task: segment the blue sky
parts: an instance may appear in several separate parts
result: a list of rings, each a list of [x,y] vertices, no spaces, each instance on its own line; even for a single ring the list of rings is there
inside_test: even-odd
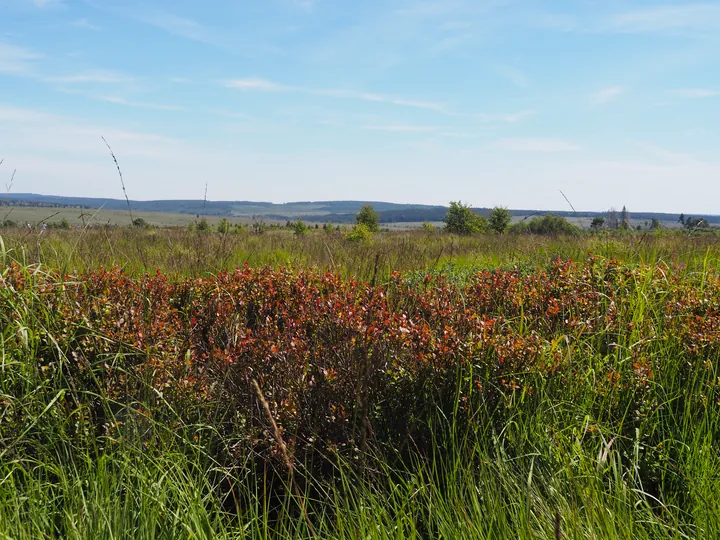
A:
[[[3,184],[17,168],[12,192],[122,197],[122,190],[101,136],[107,138],[119,159],[131,199],[202,198],[207,180],[209,199],[288,201],[350,199],[442,204],[459,199],[478,206],[567,209],[561,189],[577,209],[603,210],[609,207],[691,213],[720,214],[720,2],[666,2],[655,0],[362,0],[0,0],[0,159]]]

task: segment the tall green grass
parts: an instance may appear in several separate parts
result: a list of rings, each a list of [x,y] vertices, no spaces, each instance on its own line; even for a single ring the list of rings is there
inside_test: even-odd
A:
[[[367,242],[350,242],[340,233],[325,234],[321,231],[297,237],[289,231],[269,231],[259,235],[248,232],[223,234],[182,229],[145,229],[92,227],[81,231],[50,230],[30,232],[20,229],[3,231],[5,246],[27,264],[40,264],[74,273],[89,272],[101,267],[118,266],[128,271],[147,272],[161,271],[181,275],[215,273],[244,265],[313,267],[367,280],[394,272],[426,271],[451,266],[464,269],[495,268],[522,265],[531,268],[544,265],[557,258],[583,260],[589,253],[606,258],[616,258],[630,264],[651,264],[684,265],[699,271],[706,265],[717,266],[720,261],[720,236],[712,235],[693,236],[677,231],[660,231],[655,233],[584,235],[564,237],[528,235],[485,235],[460,237],[439,232],[427,233],[419,231],[380,233]]]
[[[148,403],[119,403],[104,393],[101,384],[81,386],[70,370],[56,369],[54,378],[45,377],[46,361],[38,355],[39,343],[55,343],[67,363],[61,337],[53,334],[53,318],[32,287],[17,292],[0,283],[3,326],[0,330],[0,538],[150,538],[314,538],[383,539],[446,538],[491,539],[720,538],[720,370],[716,356],[692,363],[676,341],[632,332],[612,337],[613,348],[603,348],[609,336],[595,335],[578,342],[566,341],[566,360],[576,373],[571,384],[534,373],[521,373],[526,390],[508,394],[498,406],[483,402],[483,393],[469,394],[470,403],[433,403],[427,429],[433,452],[413,452],[414,440],[403,451],[378,444],[353,458],[334,457],[332,474],[311,478],[302,463],[297,463],[298,490],[277,487],[291,478],[241,462],[230,465],[215,461],[216,445],[231,444],[211,426],[184,426],[170,409],[162,423],[142,411],[157,401],[157,389],[148,388]],[[396,257],[416,253],[412,262],[388,261],[416,271],[448,256],[461,269],[471,265],[538,264],[558,252],[582,257],[591,247],[641,263],[660,259],[689,266],[684,275],[694,287],[703,287],[707,273],[718,264],[714,245],[689,246],[662,238],[644,249],[620,240],[482,239],[446,251],[449,238],[427,240],[435,251],[422,255],[424,238],[403,235],[369,246],[348,248],[348,256],[336,245],[328,244],[335,266],[369,278],[377,272],[374,254],[397,248]],[[113,252],[94,253],[90,247],[103,238],[59,236],[43,246],[42,256],[67,268],[87,269],[127,257],[129,267],[139,269],[131,250],[144,249],[148,260],[160,262],[176,248],[173,237],[114,238]],[[652,364],[662,366],[650,381],[647,402],[637,402],[629,391],[598,392],[598,379],[631,359],[630,351],[641,342]],[[662,324],[667,291],[652,284],[649,274],[639,274],[627,285],[633,293],[619,311],[628,322],[651,318]],[[319,265],[324,259],[317,239],[271,238],[262,258],[281,249]],[[14,258],[24,260],[28,276],[45,270],[15,238],[0,248],[0,265]],[[97,436],[86,408],[105,409],[108,422],[123,423],[115,438]],[[472,387],[471,373],[457,371],[455,386]],[[193,271],[191,265],[171,268],[179,273]],[[508,322],[522,329],[522,317]]]

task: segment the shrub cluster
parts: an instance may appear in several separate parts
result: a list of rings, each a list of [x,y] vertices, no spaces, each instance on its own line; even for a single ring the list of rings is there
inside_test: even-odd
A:
[[[639,415],[651,400],[653,375],[663,368],[659,356],[645,354],[648,346],[659,341],[682,348],[688,370],[717,356],[720,339],[720,278],[707,275],[701,289],[687,277],[655,267],[626,267],[614,261],[591,258],[582,265],[559,260],[542,271],[525,274],[517,270],[484,271],[471,275],[463,286],[429,274],[418,282],[394,273],[386,284],[375,286],[327,273],[245,268],[215,276],[174,281],[159,273],[134,277],[114,268],[74,277],[31,271],[13,263],[1,271],[0,326],[17,329],[3,346],[12,354],[32,354],[40,360],[37,369],[49,379],[65,376],[69,386],[111,396],[121,416],[128,407],[147,407],[151,414],[161,415],[164,407],[187,422],[211,424],[230,443],[220,450],[226,460],[253,452],[276,459],[280,450],[254,385],[256,380],[284,439],[293,452],[356,452],[371,443],[392,444],[395,449],[430,447],[426,422],[440,409],[470,423],[473,402],[482,401],[484,409],[500,411],[495,421],[503,422],[504,404],[518,394],[532,400],[536,383],[572,386],[586,381],[587,375],[572,358],[600,351],[602,362],[593,366],[595,390],[616,405],[597,411],[599,421],[613,422],[630,410]],[[116,437],[123,423],[109,421],[108,412],[95,407],[93,400],[78,404],[69,392],[58,404],[102,435]],[[638,294],[638,285],[665,310],[637,314],[638,304],[627,299]],[[22,429],[22,418],[7,414],[3,424],[3,439],[11,438],[11,429]],[[41,320],[43,331],[27,334],[27,319]]]

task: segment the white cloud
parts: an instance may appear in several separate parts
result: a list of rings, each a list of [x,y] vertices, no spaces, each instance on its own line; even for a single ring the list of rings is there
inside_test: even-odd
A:
[[[37,7],[41,9],[48,7],[57,7],[64,6],[64,0],[32,0],[32,3]]]
[[[524,138],[506,138],[498,140],[490,144],[487,148],[490,150],[512,151],[519,152],[571,152],[580,150],[580,147],[573,142],[561,139],[551,138]]]
[[[229,111],[225,109],[208,109],[203,112],[210,114],[227,118],[234,119],[248,120],[252,118],[248,115],[243,113]]]
[[[395,11],[394,14],[409,18],[420,19],[437,19],[438,17],[453,16],[458,16],[479,15],[495,8],[505,5],[507,2],[503,0],[432,0],[421,2],[415,2],[410,5]]]
[[[114,72],[110,71],[96,71],[72,75],[49,77],[43,78],[43,81],[64,84],[82,84],[86,83],[95,84],[114,84],[130,82],[134,80],[132,77]]]
[[[298,90],[288,86],[278,84],[267,80],[249,78],[251,79],[241,79],[229,81],[226,85],[229,88],[243,90],[262,91],[266,92],[287,91]]]
[[[444,104],[407,99],[372,93],[333,89],[319,89],[285,85],[264,79],[255,78],[231,80],[225,84],[227,88],[249,91],[274,92],[290,92],[303,93],[318,96],[325,96],[337,98],[391,104],[397,106],[429,110],[448,115],[453,115]]]
[[[99,96],[101,97],[96,97],[96,99],[110,103],[136,108],[165,111],[182,111],[186,110],[185,107],[175,105],[159,104],[148,103],[129,101],[121,97],[113,96]]]
[[[107,125],[97,125],[79,120],[32,109],[0,105],[0,145],[12,155],[22,153],[65,152],[82,156],[93,155],[93,148],[100,152],[103,146],[100,136],[104,135],[117,151],[118,155],[163,157],[168,159],[180,152],[189,151],[180,140],[158,135],[131,131]]]
[[[590,95],[590,98],[593,103],[600,105],[609,103],[615,100],[620,96],[626,92],[625,88],[621,86],[613,86],[604,88]]]
[[[34,61],[43,58],[43,55],[36,53],[24,48],[4,43],[0,43],[0,73],[23,74],[28,72],[32,69]]]
[[[679,167],[688,167],[698,165],[702,163],[698,158],[690,154],[673,151],[667,149],[647,142],[636,142],[635,145],[640,151],[645,153],[648,157],[652,158],[654,165],[659,161],[664,165]]]
[[[473,134],[462,132],[454,132],[447,131],[443,132],[439,132],[438,135],[442,137],[457,138],[470,138],[474,136]]]
[[[594,156],[589,152],[561,152],[574,144],[558,139],[505,139],[494,144],[502,149],[531,152],[519,159],[517,154],[450,145],[420,153],[415,146],[394,152],[378,152],[366,147],[347,151],[316,148],[299,152],[280,145],[271,150],[242,149],[230,137],[204,142],[183,141],[62,116],[0,104],[0,148],[9,153],[5,167],[18,169],[15,191],[123,198],[115,168],[99,135],[106,136],[119,160],[131,199],[201,198],[203,187],[198,178],[211,177],[212,192],[222,194],[221,199],[268,200],[375,200],[380,192],[385,201],[445,204],[451,199],[496,201],[514,208],[566,208],[560,189],[569,196],[577,209],[601,210],[626,204],[631,211],[647,210],[704,214],[717,212],[719,162],[692,162],[681,156],[659,154],[660,159],[635,150],[631,162],[624,162],[609,155]]]
[[[76,27],[77,28],[81,28],[94,31],[98,31],[102,29],[98,26],[92,23],[88,19],[82,18],[84,19],[78,19],[70,22],[70,26]]]
[[[219,42],[218,35],[204,25],[191,18],[179,16],[170,12],[157,9],[136,14],[136,18],[142,22],[161,29],[178,36],[203,43],[215,45]]]
[[[303,11],[310,12],[314,10],[316,4],[316,0],[293,0],[293,6]]]
[[[703,98],[715,97],[720,95],[720,92],[715,90],[709,89],[679,89],[671,92],[671,93],[680,97],[688,98],[692,99]]]
[[[514,67],[508,66],[499,66],[498,71],[501,75],[515,86],[522,88],[526,88],[529,84],[527,76],[519,69]]]
[[[531,110],[523,110],[515,113],[501,114],[485,114],[485,113],[477,115],[478,119],[484,122],[495,122],[516,123],[529,118],[535,115],[537,111]]]
[[[405,125],[369,125],[367,126],[363,126],[362,129],[376,131],[398,132],[419,133],[424,133],[437,131],[438,127],[427,126]]]
[[[645,33],[685,29],[720,29],[720,3],[696,3],[694,4],[672,4],[652,7],[645,9],[628,12],[617,15],[612,19],[611,25],[616,31],[632,33]]]

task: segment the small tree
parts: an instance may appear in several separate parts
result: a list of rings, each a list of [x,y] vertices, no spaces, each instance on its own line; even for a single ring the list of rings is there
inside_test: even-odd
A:
[[[480,232],[484,232],[487,228],[487,219],[473,212],[469,205],[465,205],[459,202],[450,202],[450,207],[443,221],[446,223],[445,231],[455,234],[467,235]]]
[[[196,225],[196,230],[199,231],[203,232],[208,231],[210,230],[210,226],[206,218],[204,216]]]
[[[620,216],[620,220],[619,227],[624,230],[630,229],[631,227],[630,219],[630,215],[626,207],[623,206]]]
[[[355,242],[363,242],[368,241],[372,238],[373,234],[367,226],[363,223],[358,223],[353,226],[351,231],[345,235],[345,239]]]
[[[251,231],[256,234],[262,234],[269,228],[266,224],[263,219],[256,219],[254,216],[251,225]]]
[[[293,225],[293,231],[296,236],[302,236],[308,233],[309,227],[305,224],[301,218],[297,218]]]
[[[427,220],[423,222],[422,227],[424,232],[431,233],[435,232],[435,227]]]
[[[217,230],[219,233],[224,235],[229,233],[230,229],[230,224],[226,218],[224,218],[218,223],[217,228]]]
[[[599,230],[603,228],[605,224],[605,218],[601,217],[594,217],[590,225],[591,230]]]
[[[488,220],[489,226],[490,229],[498,234],[502,234],[505,233],[511,221],[512,216],[507,208],[496,206],[490,212]]]
[[[356,216],[356,224],[360,225],[361,224],[366,226],[369,231],[373,233],[379,231],[379,219],[378,215],[373,206],[369,205],[364,205]]]
[[[652,218],[651,220],[650,227],[651,230],[658,230],[662,228],[661,222],[656,218]]]
[[[709,228],[709,224],[704,218],[700,217],[696,218],[689,216],[685,220],[684,225],[686,229],[693,230],[698,229]]]
[[[681,213],[678,219],[678,222],[682,225],[684,226],[685,224],[685,217],[684,213]]]

